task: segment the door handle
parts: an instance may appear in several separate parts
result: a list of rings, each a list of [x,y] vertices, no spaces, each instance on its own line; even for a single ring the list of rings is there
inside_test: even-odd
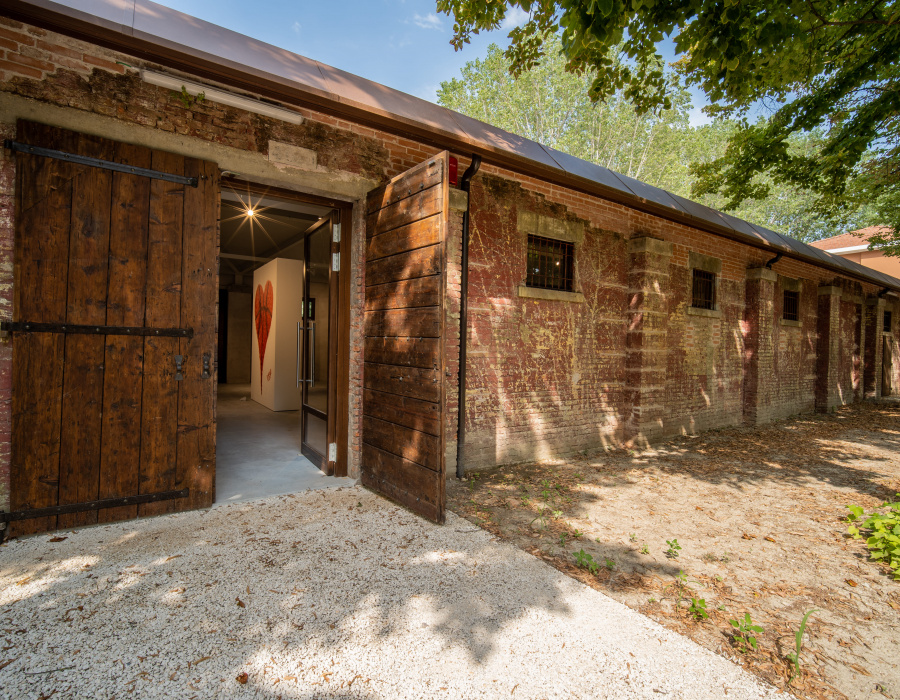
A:
[[[309,380],[310,388],[315,388],[315,323],[311,323],[308,330],[311,332],[311,337],[309,342],[310,354],[310,376]]]
[[[175,367],[176,371],[175,378],[176,381],[183,381],[183,375],[182,373],[183,369],[183,355],[174,355]]]

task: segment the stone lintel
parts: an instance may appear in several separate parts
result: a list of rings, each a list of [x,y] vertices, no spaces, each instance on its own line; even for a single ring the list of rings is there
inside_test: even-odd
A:
[[[449,193],[449,201],[451,210],[466,212],[468,205],[468,193],[459,189],[451,187]]]
[[[518,214],[517,226],[519,233],[526,235],[533,235],[578,244],[582,243],[584,234],[584,223],[575,221],[567,221],[533,212],[523,211]]]
[[[844,293],[841,287],[833,286],[819,286],[817,292],[819,296],[824,296],[829,295],[836,296],[840,296]]]
[[[690,269],[697,269],[718,275],[720,275],[722,270],[722,263],[721,259],[691,251],[689,254],[689,265]]]

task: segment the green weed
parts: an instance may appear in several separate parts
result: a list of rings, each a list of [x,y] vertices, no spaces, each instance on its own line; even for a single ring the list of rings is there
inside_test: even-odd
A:
[[[676,538],[671,540],[667,540],[666,543],[668,545],[668,549],[665,552],[666,556],[670,558],[678,558],[679,552],[682,548],[678,543]]]
[[[746,653],[751,649],[756,650],[758,646],[757,638],[755,635],[763,632],[763,627],[753,624],[750,614],[746,612],[743,620],[731,619],[729,622],[735,630],[734,637],[734,641],[741,653]]]
[[[574,552],[574,556],[577,566],[587,569],[592,574],[596,575],[599,571],[600,567],[598,563],[594,562],[592,555],[582,549],[578,552]]]
[[[863,508],[853,505],[846,506],[852,512],[848,517],[849,526],[847,532],[855,539],[861,539],[863,531],[867,531],[866,546],[870,550],[869,555],[872,560],[885,563],[892,569],[894,580],[900,580],[900,494],[896,494],[897,501],[884,503],[878,508],[889,508],[888,512],[884,514],[874,511],[866,517]],[[865,520],[859,522],[864,516]]]
[[[786,654],[786,659],[793,663],[794,669],[788,682],[789,684],[801,673],[800,662],[800,655],[802,647],[802,640],[810,616],[820,610],[814,609],[810,609],[803,617],[799,628],[795,634],[795,648],[794,652]]]
[[[708,618],[708,614],[706,610],[706,603],[705,599],[691,598],[691,605],[687,611],[692,614],[697,621]]]

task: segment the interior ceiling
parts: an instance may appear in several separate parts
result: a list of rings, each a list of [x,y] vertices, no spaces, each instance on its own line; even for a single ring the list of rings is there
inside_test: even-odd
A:
[[[238,191],[230,188],[223,190],[220,226],[220,256],[222,272],[248,274],[275,257],[302,259],[303,255],[302,241],[307,231],[331,212],[329,208],[287,199]],[[248,216],[248,210],[252,210],[254,214]]]

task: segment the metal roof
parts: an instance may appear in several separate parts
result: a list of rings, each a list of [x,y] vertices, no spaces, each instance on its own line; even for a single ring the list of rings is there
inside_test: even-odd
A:
[[[436,146],[462,152],[478,153],[487,162],[615,202],[757,247],[772,250],[900,292],[900,280],[743,220],[429,102],[146,0],[0,0],[0,8],[8,16],[227,84],[292,104],[302,104]]]

